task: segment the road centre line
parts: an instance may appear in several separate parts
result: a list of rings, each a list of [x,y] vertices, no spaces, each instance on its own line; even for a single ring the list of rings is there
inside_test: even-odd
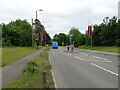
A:
[[[83,61],[84,61],[84,60],[76,56],[74,56],[74,57]]]
[[[104,58],[102,59],[109,60],[105,58]]]
[[[66,54],[70,55],[72,54],[68,53]]]
[[[111,71],[102,67],[97,65],[93,63],[90,64],[101,69],[108,72],[113,74],[117,76],[118,76],[118,74]]]

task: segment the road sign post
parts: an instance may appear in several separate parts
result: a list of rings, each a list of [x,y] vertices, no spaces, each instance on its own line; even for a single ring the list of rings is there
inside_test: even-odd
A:
[[[74,52],[74,46],[72,44],[73,35],[70,35],[69,39],[70,39],[71,51],[72,52]]]

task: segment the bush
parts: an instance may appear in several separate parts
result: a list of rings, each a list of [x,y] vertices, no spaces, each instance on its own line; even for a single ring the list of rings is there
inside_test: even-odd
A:
[[[37,67],[31,66],[26,66],[23,70],[24,74],[25,72],[32,73],[37,73],[38,71]]]
[[[38,71],[37,67],[37,63],[34,61],[30,61],[26,64],[28,64],[23,70],[23,72],[33,73],[37,73]]]
[[[116,42],[117,46],[120,46],[120,39],[117,39]]]
[[[37,67],[37,63],[35,61],[32,61],[28,62],[29,67],[30,66],[34,66]]]

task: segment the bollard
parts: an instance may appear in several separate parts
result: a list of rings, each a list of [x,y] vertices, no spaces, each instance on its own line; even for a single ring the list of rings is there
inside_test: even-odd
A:
[[[69,51],[69,47],[67,47],[67,51]]]
[[[42,73],[43,83],[45,85],[47,83],[46,72],[44,72]]]
[[[74,52],[74,47],[72,47],[71,50],[71,52]]]

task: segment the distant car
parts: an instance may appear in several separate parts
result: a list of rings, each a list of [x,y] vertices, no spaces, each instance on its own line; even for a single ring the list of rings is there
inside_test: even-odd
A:
[[[52,49],[58,49],[58,42],[52,42]]]

